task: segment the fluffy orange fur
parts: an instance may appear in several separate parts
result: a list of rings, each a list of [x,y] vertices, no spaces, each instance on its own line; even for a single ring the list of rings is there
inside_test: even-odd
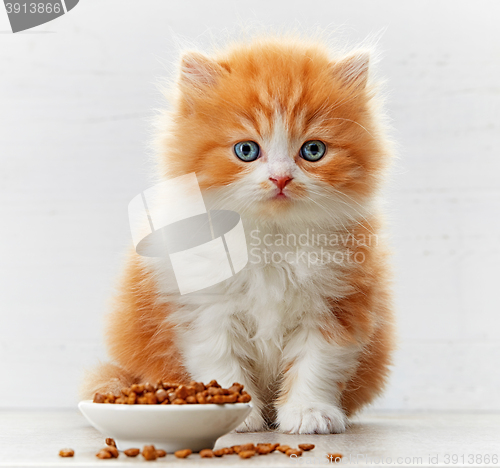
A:
[[[234,45],[209,57],[192,52],[183,57],[172,110],[161,120],[158,141],[160,178],[166,178],[196,172],[202,191],[213,191],[229,185],[251,173],[253,166],[234,157],[232,148],[236,142],[244,140],[262,141],[272,133],[276,115],[280,116],[288,132],[290,152],[299,168],[312,178],[326,184],[361,205],[375,196],[385,174],[390,154],[377,109],[375,89],[369,81],[364,52],[332,57],[326,47],[318,43],[284,38],[267,38]],[[172,314],[171,305],[159,296],[158,279],[141,258],[134,251],[129,257],[115,305],[107,324],[107,340],[109,352],[116,364],[105,364],[88,375],[83,393],[88,398],[95,392],[115,391],[134,382],[163,379],[185,382],[191,380],[176,342],[177,327],[167,319]],[[393,323],[386,249],[381,245],[354,244],[348,248],[364,255],[364,263],[345,271],[345,279],[353,292],[340,299],[327,298],[332,312],[318,325],[325,340],[341,344],[356,343],[363,345],[358,366],[345,382],[336,382],[341,391],[341,405],[349,416],[378,396],[386,384],[393,348]],[[295,180],[288,185],[291,201],[256,199],[253,209],[265,221],[279,220],[308,194],[308,186]],[[322,140],[335,155],[335,161],[309,162],[297,156],[297,147],[310,138]],[[347,227],[355,237],[380,233],[380,215],[375,214]],[[285,401],[292,382],[287,381],[288,368],[283,371],[279,401]],[[272,183],[267,180],[261,183],[262,190],[270,189]],[[186,156],[186,142],[190,152]]]

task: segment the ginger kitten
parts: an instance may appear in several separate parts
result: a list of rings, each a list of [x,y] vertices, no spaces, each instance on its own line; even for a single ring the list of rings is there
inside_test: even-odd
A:
[[[387,252],[379,236],[381,220],[376,198],[391,156],[390,145],[384,133],[375,90],[369,78],[369,55],[363,51],[332,57],[324,44],[275,36],[236,44],[210,57],[191,51],[182,57],[171,113],[164,113],[159,125],[159,176],[161,180],[195,172],[208,208],[238,211],[244,223],[250,261],[239,274],[198,294],[179,295],[172,272],[164,260],[130,254],[107,329],[107,344],[114,363],[103,364],[87,375],[84,392],[88,398],[96,392],[117,391],[133,383],[162,379],[181,382],[218,380],[224,387],[240,381],[253,397],[254,410],[239,430],[258,431],[271,425],[286,433],[338,433],[345,430],[348,417],[375,398],[385,388],[393,345],[393,317],[388,281]]]

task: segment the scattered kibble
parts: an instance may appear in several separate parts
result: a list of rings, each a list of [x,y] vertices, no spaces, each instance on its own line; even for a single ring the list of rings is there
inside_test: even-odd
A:
[[[126,450],[125,449],[124,454],[128,457],[135,457],[139,455],[140,453],[140,449],[136,448],[131,448]]]
[[[142,456],[148,461],[156,460],[158,458],[156,449],[155,449],[154,445],[150,445],[148,446],[144,446],[142,452]]]
[[[284,453],[286,453],[287,450],[291,448],[290,446],[286,445],[279,445],[276,449],[281,452]]]
[[[222,388],[214,379],[207,385],[200,382],[191,382],[187,385],[159,381],[155,386],[149,383],[141,384],[134,384],[129,387],[122,388],[120,395],[96,393],[93,400],[94,403],[123,404],[143,404],[152,405],[159,404],[163,405],[172,404],[178,405],[189,404],[217,404],[240,403],[247,403],[251,401],[251,396],[244,390],[243,384],[235,383],[227,389]]]
[[[101,449],[96,455],[97,458],[102,459],[108,459],[112,458],[112,456],[110,452],[104,449]]]
[[[245,459],[250,458],[256,455],[266,455],[277,450],[288,456],[301,456],[304,451],[308,451],[315,448],[314,444],[299,444],[297,448],[293,448],[288,445],[281,445],[278,443],[249,443],[235,446],[221,448],[217,450],[208,449],[204,449],[199,452],[200,458],[206,458],[221,457],[225,455],[238,454],[240,458]],[[146,461],[151,461],[167,456],[167,452],[162,449],[156,449],[154,445],[145,445],[142,450],[135,448],[131,448],[124,450],[124,454],[128,457],[136,457],[141,453]],[[106,441],[107,446],[99,451],[96,455],[97,458],[104,459],[119,458],[119,453],[115,441],[111,438],[107,438]],[[193,385],[184,387],[176,384],[175,385],[170,384],[169,390],[179,391],[177,393],[188,398],[193,395],[186,394],[200,389],[201,383],[195,382],[197,386]],[[129,398],[131,394],[142,391],[147,391],[156,388],[148,384],[141,385],[135,384],[123,394]],[[191,449],[183,449],[175,452],[176,458],[186,458],[193,453]],[[339,462],[342,457],[341,453],[328,453],[327,458],[332,462]],[[61,449],[59,453],[60,457],[73,457],[75,452],[71,449]],[[214,380],[209,384],[216,392],[219,388],[224,391]],[[230,390],[241,390],[242,385],[234,383]],[[187,389],[191,386],[193,390]],[[129,395],[125,395],[128,390]],[[106,399],[111,399],[107,395]]]
[[[256,452],[260,455],[265,455],[271,453],[271,446],[261,444],[256,447]]]
[[[304,451],[309,451],[315,448],[315,446],[314,444],[304,443],[305,444],[300,444],[299,443],[298,448]]]
[[[179,450],[174,453],[174,455],[178,458],[187,458],[192,452],[192,450],[188,449],[182,449],[184,450]]]
[[[256,451],[254,450],[242,450],[244,451],[240,451],[238,454],[240,458],[245,459],[253,457],[256,453]]]
[[[74,450],[68,448],[66,449],[61,449],[59,452],[59,456],[62,457],[73,457],[74,455]]]
[[[105,445],[116,447],[116,443],[115,443],[114,439],[110,438],[106,438],[105,443],[107,444]]]
[[[204,449],[200,451],[199,454],[201,458],[213,458],[214,456],[214,454],[212,450],[210,449]]]

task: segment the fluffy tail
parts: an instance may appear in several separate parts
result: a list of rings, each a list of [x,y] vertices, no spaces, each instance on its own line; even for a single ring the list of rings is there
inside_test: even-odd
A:
[[[83,383],[80,389],[80,397],[83,399],[93,399],[96,392],[103,393],[110,393],[119,394],[122,388],[130,386],[134,383],[138,383],[138,379],[117,365],[110,363],[101,363],[96,367],[85,372]]]

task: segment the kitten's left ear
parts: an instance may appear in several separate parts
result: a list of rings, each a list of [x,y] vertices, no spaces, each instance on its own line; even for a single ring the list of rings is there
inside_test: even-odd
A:
[[[209,86],[215,85],[220,77],[224,74],[229,72],[229,66],[218,62],[209,58],[202,54],[197,52],[186,52],[181,60],[181,73],[180,77],[181,83],[193,88],[200,89]]]
[[[333,64],[333,68],[335,76],[341,79],[344,85],[355,88],[362,89],[366,87],[368,78],[370,55],[368,51],[360,51],[341,60]]]

